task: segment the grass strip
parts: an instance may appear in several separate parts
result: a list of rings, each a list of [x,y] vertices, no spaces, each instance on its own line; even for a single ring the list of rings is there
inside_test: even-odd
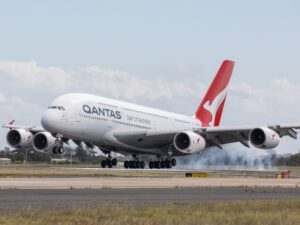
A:
[[[83,225],[81,224],[90,225],[98,224],[113,225],[121,224],[140,225],[158,225],[162,224],[167,225],[175,225],[179,224],[192,225],[196,224],[215,225],[219,224],[226,225],[250,225],[254,224],[271,225],[300,225],[300,201],[292,200],[284,201],[242,201],[222,203],[209,203],[182,205],[172,204],[161,206],[153,206],[133,207],[129,205],[115,206],[111,205],[100,207],[80,208],[74,209],[42,210],[27,209],[17,212],[0,212],[0,224],[5,225],[18,225],[20,224],[27,225]]]

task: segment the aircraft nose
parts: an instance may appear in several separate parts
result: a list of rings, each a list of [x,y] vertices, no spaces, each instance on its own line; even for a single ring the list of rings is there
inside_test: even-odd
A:
[[[51,130],[52,125],[53,127],[53,122],[55,121],[55,117],[54,117],[53,113],[48,110],[46,110],[42,117],[41,122],[42,127],[47,130]]]

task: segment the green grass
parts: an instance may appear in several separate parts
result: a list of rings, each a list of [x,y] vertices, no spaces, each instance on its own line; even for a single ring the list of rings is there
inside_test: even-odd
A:
[[[285,170],[296,171],[300,171],[300,166],[277,166],[276,168],[280,170]]]
[[[0,212],[0,224],[3,225],[60,225],[66,224],[71,225],[88,225],[101,224],[110,225],[123,224],[137,225],[141,224],[146,225],[157,225],[161,224],[168,225],[175,225],[179,224],[190,225],[198,224],[213,225],[219,224],[226,225],[250,225],[254,224],[269,225],[300,225],[300,201],[290,200],[288,201],[244,201],[225,203],[209,203],[194,205],[179,205],[173,204],[157,207],[152,206],[146,207],[133,207],[126,205],[116,207],[112,206],[96,208],[89,208],[70,210],[57,210],[41,211],[29,209],[18,212]]]

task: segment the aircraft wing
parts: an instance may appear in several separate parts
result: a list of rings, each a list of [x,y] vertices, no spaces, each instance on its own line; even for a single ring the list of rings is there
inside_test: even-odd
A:
[[[202,128],[195,132],[201,135],[206,139],[208,146],[216,146],[221,148],[221,145],[226,144],[232,143],[239,142],[245,146],[250,148],[249,141],[249,137],[250,133],[253,129],[261,127],[265,127],[274,130],[281,137],[285,136],[289,136],[292,138],[297,139],[297,131],[294,129],[300,129],[300,125],[270,125],[266,126],[256,126],[234,127],[212,127]]]
[[[223,144],[227,144],[232,143],[239,142],[245,146],[250,148],[249,141],[249,135],[252,129],[261,127],[265,127],[273,130],[277,132],[280,137],[286,136],[290,136],[292,138],[297,139],[297,133],[296,129],[300,129],[300,125],[271,125],[267,126],[256,126],[234,127],[212,127],[200,128],[193,129],[193,132],[199,134],[205,138],[208,147],[215,146],[221,148]],[[119,130],[114,132],[114,135],[118,141],[119,141],[132,146],[142,148],[161,147],[173,143],[174,136],[178,133],[184,130],[149,130],[151,131],[133,130],[130,131],[126,130]]]
[[[46,130],[39,126],[27,126],[17,125],[3,124],[2,126],[3,128],[14,129],[21,129],[29,131],[34,134],[36,133],[45,131]]]

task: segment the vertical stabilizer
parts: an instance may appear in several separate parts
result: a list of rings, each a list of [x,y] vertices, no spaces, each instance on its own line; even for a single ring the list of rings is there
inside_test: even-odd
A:
[[[234,62],[229,60],[225,60],[222,64],[213,81],[208,89],[206,93],[195,114],[195,117],[201,121],[203,127],[212,126],[219,126],[222,114],[226,99],[227,94],[228,84],[230,80],[234,65]]]

